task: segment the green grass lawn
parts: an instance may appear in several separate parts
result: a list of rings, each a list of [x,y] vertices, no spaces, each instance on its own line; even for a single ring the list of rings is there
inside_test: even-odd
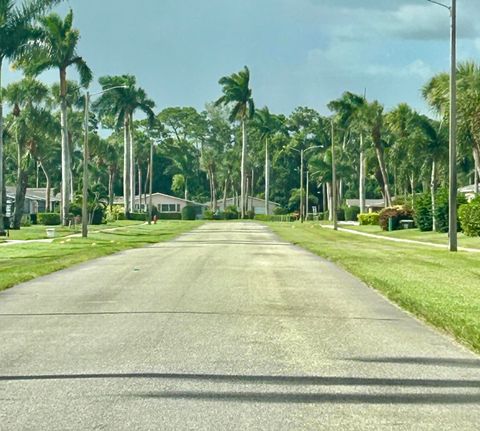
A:
[[[316,223],[265,223],[275,232],[284,239],[299,245],[338,264],[404,308],[432,324],[452,334],[463,343],[480,353],[480,254],[464,252],[452,253],[445,250],[418,245],[386,241],[323,228]]]
[[[384,231],[378,226],[359,226],[343,225],[342,223],[341,228],[349,229],[383,236],[427,242],[438,244],[448,245],[448,234],[435,232],[422,232],[418,229],[402,229],[390,232]],[[480,249],[480,237],[470,237],[466,236],[462,233],[458,233],[458,246],[460,247]]]
[[[1,238],[0,240],[30,240],[45,239],[47,238],[46,229],[50,227],[55,228],[55,237],[62,237],[82,232],[81,231],[81,225],[78,225],[74,228],[59,226],[32,225],[28,227],[23,227],[19,230],[9,230],[9,237]],[[140,224],[142,222],[129,220],[127,221],[119,221],[101,225],[89,226],[89,231],[93,232],[104,229]]]
[[[91,232],[87,240],[79,237],[69,238],[59,238],[51,243],[27,243],[0,247],[0,291],[19,283],[71,266],[71,265],[131,248],[140,247],[145,245],[169,240],[184,232],[200,226],[202,222],[176,221],[161,221],[154,225],[134,224],[114,231],[100,232]],[[124,222],[115,224],[111,227],[125,226]],[[109,228],[104,224],[101,228]]]

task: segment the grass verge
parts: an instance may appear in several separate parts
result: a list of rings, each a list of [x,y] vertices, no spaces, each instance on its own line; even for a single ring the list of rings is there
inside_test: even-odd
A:
[[[80,237],[68,238],[59,238],[51,243],[26,243],[0,247],[0,291],[12,286],[55,271],[66,268],[75,264],[128,249],[169,240],[196,227],[200,226],[201,222],[177,221],[162,221],[156,224],[139,226],[138,222],[134,225],[121,227],[120,229],[101,232],[91,232],[86,240]]]
[[[447,251],[414,244],[389,242],[360,236],[344,232],[335,232],[313,223],[298,224],[286,223],[265,223],[282,238],[311,251],[336,263],[388,297],[397,304],[435,326],[448,332],[461,342],[476,351],[480,353],[480,254],[465,252],[451,253]]]

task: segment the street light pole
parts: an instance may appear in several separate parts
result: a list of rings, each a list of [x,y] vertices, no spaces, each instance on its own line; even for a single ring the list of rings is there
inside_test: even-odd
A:
[[[449,187],[449,251],[457,251],[457,178],[456,155],[456,137],[457,121],[456,98],[456,0],[452,0],[452,5],[450,10],[451,18],[451,66],[450,89],[450,115],[449,146],[449,174],[450,178]]]
[[[309,197],[308,199],[309,193],[309,172],[307,168],[306,177],[306,187],[305,206],[305,213],[306,219],[308,222],[309,206]]]
[[[88,146],[89,122],[89,111],[90,95],[88,91],[85,94],[84,104],[85,102],[84,111],[84,128],[85,132],[84,137],[83,160],[84,165],[83,168],[83,179],[82,202],[82,237],[87,239],[88,233],[88,159],[89,161]]]
[[[152,221],[152,210],[153,212],[152,203],[152,196],[153,176],[153,144],[154,146],[153,140],[152,140],[150,148],[150,157],[149,188],[149,204],[148,209],[149,207],[148,214],[148,224],[150,225]]]
[[[457,115],[456,96],[456,74],[457,70],[456,65],[456,33],[457,1],[453,0],[450,6],[435,0],[426,0],[443,7],[449,10],[451,19],[451,23],[450,42],[451,46],[450,67],[450,106],[449,119],[450,123],[449,128],[449,251],[457,251],[457,179],[456,150]]]

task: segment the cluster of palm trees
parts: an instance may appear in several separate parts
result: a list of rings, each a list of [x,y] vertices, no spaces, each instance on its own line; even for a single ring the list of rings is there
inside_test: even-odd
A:
[[[190,200],[209,201],[212,209],[217,209],[219,200],[234,196],[243,218],[251,207],[249,195],[265,199],[265,213],[271,213],[270,200],[280,203],[285,211],[296,211],[307,198],[306,213],[311,205],[320,210],[332,212],[335,201],[341,202],[346,198],[360,198],[360,210],[365,212],[365,198],[383,197],[387,206],[392,205],[395,198],[413,199],[417,193],[430,191],[434,209],[436,189],[447,183],[448,133],[448,74],[439,74],[424,85],[423,94],[436,119],[420,114],[406,104],[400,104],[387,113],[380,102],[367,100],[366,96],[347,92],[327,105],[333,115],[325,116],[308,107],[298,107],[289,116],[271,113],[267,106],[256,110],[250,83],[250,70],[246,67],[238,72],[220,79],[221,97],[201,111],[191,107],[169,107],[155,114],[155,104],[131,75],[105,76],[98,80],[103,91],[94,102],[89,118],[90,170],[89,199],[106,202],[112,208],[115,195],[123,195],[126,216],[135,211],[135,196],[140,196],[141,209],[147,206],[147,187],[150,181],[154,191],[176,194]],[[50,207],[50,189],[61,190],[61,211],[63,223],[68,223],[71,206],[78,203],[82,184],[79,173],[84,169],[81,153],[84,132],[82,88],[87,88],[94,78],[86,62],[77,52],[80,31],[74,28],[72,10],[63,18],[48,11],[59,1],[51,0],[31,0],[20,6],[13,0],[0,0],[0,66],[7,61],[15,68],[24,72],[25,78],[1,90],[1,66],[0,78],[0,227],[1,232],[5,210],[5,181],[16,184],[16,210],[13,220],[14,227],[20,226],[22,205],[27,186],[44,185],[47,189],[47,207]],[[458,66],[459,149],[458,153],[459,179],[460,184],[478,183],[480,168],[480,67],[468,61]],[[49,87],[36,79],[46,69],[57,69],[59,74],[59,83]],[[305,196],[300,175],[300,154],[304,152],[309,194]],[[336,148],[337,183],[332,182],[332,143]],[[79,82],[66,79],[72,66],[77,71]],[[107,139],[97,132],[101,126],[112,131]],[[9,110],[4,122],[3,102],[8,104]]]

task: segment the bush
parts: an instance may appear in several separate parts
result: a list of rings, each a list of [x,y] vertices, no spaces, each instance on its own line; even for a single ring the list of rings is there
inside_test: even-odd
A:
[[[196,218],[196,208],[192,205],[188,205],[183,208],[181,213],[182,219],[183,220],[195,220]]]
[[[125,219],[124,208],[123,206],[115,205],[110,209],[110,207],[107,208],[106,211],[105,217],[107,222],[114,222],[119,220],[123,220]]]
[[[21,219],[20,226],[23,227],[27,227],[31,226],[32,223],[30,215],[26,215],[24,214]]]
[[[432,205],[431,198],[431,193],[426,192],[415,199],[415,209],[414,220],[417,227],[422,231],[431,231],[433,227]]]
[[[214,218],[214,212],[212,210],[208,209],[204,211],[203,218],[203,219],[208,220],[213,220]]]
[[[72,202],[69,207],[69,213],[73,216],[81,216],[82,214],[82,205],[80,201],[80,203],[74,202]]]
[[[468,236],[480,236],[480,198],[477,197],[468,204],[463,204],[459,209],[459,215],[462,231]]]
[[[98,207],[94,209],[93,212],[91,216],[91,221],[92,225],[99,225],[103,223],[105,210],[103,207]]]
[[[58,213],[39,213],[37,219],[38,219],[38,223],[44,225],[60,225],[61,223],[60,214]]]
[[[280,207],[276,207],[273,212],[274,215],[287,215],[288,213],[288,209]]]
[[[233,205],[231,205],[226,208],[223,214],[223,218],[227,220],[238,219],[239,217],[239,215],[237,207]]]
[[[346,207],[344,208],[345,220],[348,221],[357,221],[357,217],[360,213],[360,207],[356,206],[352,206],[350,207]]]
[[[358,214],[357,218],[361,226],[362,225],[379,225],[379,214],[374,212],[370,213],[362,213]]]
[[[393,222],[392,229],[397,230],[399,226],[399,221],[407,219],[413,219],[413,211],[409,208],[405,206],[395,206],[393,207],[386,208],[379,212],[379,222],[380,226],[384,231],[388,230],[389,219],[392,218]]]
[[[338,208],[336,212],[337,216],[337,221],[345,221],[345,213],[344,209],[340,208],[339,210]]]
[[[146,221],[148,216],[148,214],[147,213],[139,212],[133,212],[129,214],[129,220],[138,221]]]
[[[248,219],[252,219],[252,221],[255,217],[255,213],[254,210],[247,210],[245,214],[245,218]]]
[[[162,220],[181,220],[182,218],[182,214],[180,213],[158,213],[157,218],[157,219]],[[144,220],[149,216],[145,214],[144,217],[145,217]]]
[[[436,221],[436,230],[443,233],[448,233],[449,206],[448,193],[448,189],[444,188],[439,190],[436,195],[435,213]],[[457,199],[457,207],[467,203],[466,197],[462,194],[458,194]],[[459,220],[456,221],[458,225],[461,231],[461,226]]]

